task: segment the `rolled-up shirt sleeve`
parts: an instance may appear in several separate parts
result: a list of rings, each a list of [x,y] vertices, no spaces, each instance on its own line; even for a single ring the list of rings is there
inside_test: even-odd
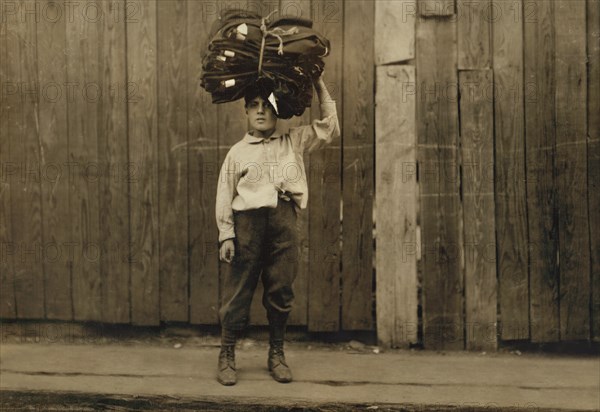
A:
[[[299,147],[301,151],[306,151],[310,152],[330,143],[334,139],[340,136],[340,130],[335,101],[332,100],[320,103],[321,119],[316,119],[309,125],[302,126],[298,127],[290,128],[290,137],[298,142]]]
[[[226,157],[221,168],[217,187],[216,204],[215,210],[216,214],[216,220],[219,233],[219,244],[228,239],[235,238],[234,222],[233,217],[232,202],[236,192],[237,178],[237,174],[236,165],[232,158],[231,152]]]

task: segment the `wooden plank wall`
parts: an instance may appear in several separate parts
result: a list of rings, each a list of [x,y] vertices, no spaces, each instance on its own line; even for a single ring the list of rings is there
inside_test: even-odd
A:
[[[594,229],[600,227],[600,213],[596,212],[600,210],[600,35],[600,1],[594,0],[587,0],[587,51],[588,63],[587,72],[588,83],[587,100],[588,130],[587,134],[588,144],[588,208],[590,219],[589,224],[590,236],[591,266],[590,270],[591,276],[591,337],[596,341],[600,341],[600,230]]]
[[[492,21],[492,29],[493,65],[496,90],[494,95],[495,131],[496,232],[501,322],[501,335],[503,339],[520,339],[529,337],[528,278],[528,242],[525,175],[525,144],[523,102],[523,20],[514,16],[520,16],[523,9],[523,1],[513,2],[496,1],[492,3],[501,15]]]
[[[444,349],[463,349],[464,343],[463,290],[464,281],[461,263],[462,227],[462,206],[460,200],[458,104],[457,39],[456,19],[446,16],[430,17],[423,13],[427,8],[420,8],[416,31],[417,101],[417,131],[420,195],[420,224],[422,231],[423,333],[424,345],[429,348]]]
[[[376,291],[378,340],[384,346],[407,347],[418,342],[418,287],[417,270],[418,250],[417,213],[418,203],[415,66],[415,16],[417,3],[413,1],[392,1],[376,1],[375,41],[376,59],[376,80],[375,203],[374,218],[376,229]],[[401,41],[389,41],[391,37]]]
[[[131,322],[140,325],[150,325],[157,324],[160,318],[159,271],[159,231],[158,152],[157,59],[157,0],[151,0],[146,2],[132,3],[137,15],[136,24],[127,24],[127,82],[133,86],[136,96],[127,100],[129,153],[129,159],[136,171],[136,178],[131,181],[129,186],[131,255],[132,255],[130,292],[131,298]]]
[[[127,323],[130,319],[130,264],[131,258],[129,234],[129,182],[135,178],[135,169],[129,161],[128,150],[127,84],[126,79],[127,68],[126,53],[126,28],[124,22],[105,19],[102,23],[100,39],[98,43],[99,76],[103,92],[103,96],[111,90],[116,90],[111,98],[104,98],[98,112],[98,162],[100,167],[109,178],[100,177],[99,211],[100,231],[99,239],[102,306],[102,320],[111,323]],[[125,11],[125,0],[111,3],[102,3],[102,12],[106,15]]]
[[[14,257],[9,253],[8,245],[13,244],[12,236],[11,186],[8,176],[8,165],[10,161],[9,132],[9,122],[15,122],[14,113],[11,119],[8,93],[1,92],[0,97],[0,139],[0,162],[3,166],[2,173],[3,177],[0,181],[0,245],[1,256],[0,261],[0,318],[16,318],[15,286]],[[9,45],[8,32],[8,18],[0,27],[0,62],[6,62],[8,58]],[[9,65],[0,63],[0,84],[7,84],[13,75]],[[0,9],[6,8],[3,0],[0,3]]]
[[[352,46],[343,48],[344,74],[340,85],[343,91],[343,154],[342,172],[343,186],[343,219],[342,277],[341,328],[345,330],[371,330],[373,326],[373,293],[366,293],[373,289],[373,241],[374,160],[373,155],[374,133],[374,103],[373,99],[374,65],[373,38],[375,19],[375,2],[345,2],[343,43]]]
[[[6,57],[3,62],[12,91],[5,94],[6,135],[8,150],[9,167],[14,167],[14,172],[6,176],[10,186],[11,216],[11,232],[9,236],[14,254],[12,261],[13,274],[7,277],[13,281],[14,291],[14,313],[18,319],[45,318],[44,262],[41,257],[41,245],[46,243],[43,232],[42,190],[39,165],[44,163],[41,152],[38,107],[38,74],[36,20],[30,14],[28,18],[21,18],[16,13],[2,14],[6,21]],[[28,10],[34,10],[36,4],[32,1],[21,2],[20,6]],[[57,180],[56,167],[54,172],[48,180]],[[3,7],[8,7],[8,3],[3,3]],[[66,283],[66,287],[71,288],[70,283]]]
[[[219,2],[208,0],[84,2],[68,20],[58,1],[3,2],[1,75],[8,88],[2,95],[2,228],[2,318],[85,320],[155,326],[161,322],[218,323],[218,311],[229,267],[218,263],[214,201],[219,169],[228,149],[242,137],[246,129],[242,101],[216,106],[199,86],[202,59],[211,26],[222,8],[247,8],[265,14],[277,9],[292,15],[313,18],[316,27],[331,39],[334,48],[327,60],[326,81],[335,100],[342,128],[353,130],[344,147],[342,138],[314,156],[315,167],[309,169],[312,213],[301,212],[298,229],[301,234],[300,269],[295,283],[296,305],[289,322],[317,331],[336,331],[342,328],[373,330],[373,238],[372,234],[374,103],[373,91],[374,55],[356,59],[357,48],[344,49],[344,43],[363,42],[363,50],[371,50],[375,3],[268,0]],[[260,297],[263,287],[259,283],[251,312],[253,325],[267,324]],[[316,99],[314,107],[301,117],[279,123],[281,132],[320,116]],[[342,244],[342,201],[346,201],[347,234]],[[343,169],[347,170],[348,183],[343,190]],[[54,177],[66,164],[72,168]],[[23,91],[9,89],[24,84]],[[38,168],[51,177],[39,176]],[[343,25],[346,14],[351,24]],[[342,266],[343,254],[349,261]],[[353,91],[343,95],[344,87]]]
[[[494,181],[486,170],[493,162],[493,101],[486,97],[485,90],[490,90],[493,83],[493,71],[489,69],[459,70],[460,109],[461,121],[460,131],[464,233],[463,253],[464,257],[465,297],[465,341],[467,350],[496,350],[497,287],[494,232],[488,229],[495,227]]]
[[[339,329],[340,322],[339,309],[341,304],[338,286],[341,278],[340,265],[340,201],[342,197],[341,176],[341,143],[341,139],[333,142],[325,148],[311,154],[309,174],[309,248],[310,252],[309,267],[308,312],[308,325],[310,330],[321,331],[335,331]],[[341,96],[343,53],[343,29],[344,9],[342,1],[313,0],[311,9],[315,28],[331,41],[332,45],[336,45],[327,58],[324,80],[336,102],[339,122],[344,135],[343,101]],[[316,110],[311,113],[313,119],[319,115]]]
[[[426,348],[495,350],[499,340],[531,340],[535,342],[596,339],[598,298],[595,238],[597,191],[592,190],[597,172],[597,126],[598,110],[597,51],[598,2],[578,0],[574,2],[514,1],[421,1],[417,3],[416,45],[417,129],[420,198],[417,218],[421,236],[419,269],[422,283],[422,323],[420,333]],[[398,346],[402,341],[392,334],[390,317],[397,321],[393,303],[400,291],[392,291],[394,274],[387,270],[387,262],[377,259],[379,341]],[[404,16],[399,8],[381,20],[375,33],[376,63],[387,57],[386,47],[391,37],[389,26],[400,27]],[[384,82],[390,66],[377,77],[377,101],[385,101],[390,85]],[[384,199],[387,186],[384,174],[377,173],[376,198]],[[376,170],[385,170],[387,152],[376,146]],[[376,144],[383,144],[387,128],[378,124]],[[389,108],[377,106],[376,119],[387,119]],[[392,234],[378,230],[377,243],[391,239]],[[377,247],[378,257],[386,255],[385,246]],[[400,216],[400,212],[384,220],[392,222]]]
[[[556,52],[555,57],[556,79],[556,178],[559,222],[560,314],[560,338],[564,340],[584,340],[589,338],[590,326],[590,252],[587,195],[587,129],[586,12],[586,5],[584,1],[570,1],[560,0],[555,2]]]
[[[217,231],[214,213],[214,207],[219,167],[219,140],[218,107],[210,103],[210,98],[199,85],[199,79],[203,53],[209,41],[210,22],[216,18],[215,11],[210,15],[202,2],[191,2],[187,1],[187,56],[188,62],[186,79],[188,139],[188,205],[189,219],[188,232],[189,244],[188,249],[189,257],[189,296],[190,322],[196,324],[218,324],[219,283],[218,246],[215,241],[214,235]]]
[[[531,335],[532,341],[545,341],[558,339],[558,296],[559,292],[558,269],[558,219],[556,198],[554,190],[555,124],[554,98],[555,74],[552,68],[555,56],[554,35],[554,6],[552,2],[541,2],[537,10],[537,19],[525,25],[524,36],[524,47],[525,53],[524,73],[525,83],[531,91],[525,100],[525,130],[527,138],[526,144],[527,172],[527,201],[529,240],[531,246],[529,250],[529,289],[530,297]],[[518,338],[519,334],[513,334],[513,338]]]

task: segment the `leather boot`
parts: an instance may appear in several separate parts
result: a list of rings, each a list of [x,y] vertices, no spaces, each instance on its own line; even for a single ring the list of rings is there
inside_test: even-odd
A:
[[[287,383],[292,381],[292,374],[290,369],[286,362],[283,347],[283,342],[271,342],[268,357],[268,368],[274,380],[281,383]]]
[[[236,384],[237,380],[237,376],[235,364],[235,346],[229,345],[221,346],[221,350],[219,356],[218,369],[218,373],[217,378],[218,382],[224,385],[228,386]]]

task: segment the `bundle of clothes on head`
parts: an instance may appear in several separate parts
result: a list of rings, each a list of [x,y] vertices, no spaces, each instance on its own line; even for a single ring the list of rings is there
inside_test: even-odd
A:
[[[306,108],[311,106],[313,90],[312,83],[323,73],[324,65],[322,58],[328,55],[330,50],[330,42],[312,28],[312,20],[303,18],[284,16],[269,22],[269,17],[264,18],[253,12],[237,10],[223,10],[219,18],[212,26],[210,36],[211,40],[203,59],[201,86],[212,95],[212,103],[221,103],[230,102],[244,97],[250,88],[258,89],[258,94],[270,102],[279,118],[288,119],[294,116],[300,116]]]

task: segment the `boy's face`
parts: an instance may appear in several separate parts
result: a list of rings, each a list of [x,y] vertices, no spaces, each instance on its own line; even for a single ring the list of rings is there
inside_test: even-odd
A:
[[[246,112],[251,130],[255,130],[262,133],[267,131],[274,130],[277,122],[277,118],[269,103],[259,96],[247,103]]]

